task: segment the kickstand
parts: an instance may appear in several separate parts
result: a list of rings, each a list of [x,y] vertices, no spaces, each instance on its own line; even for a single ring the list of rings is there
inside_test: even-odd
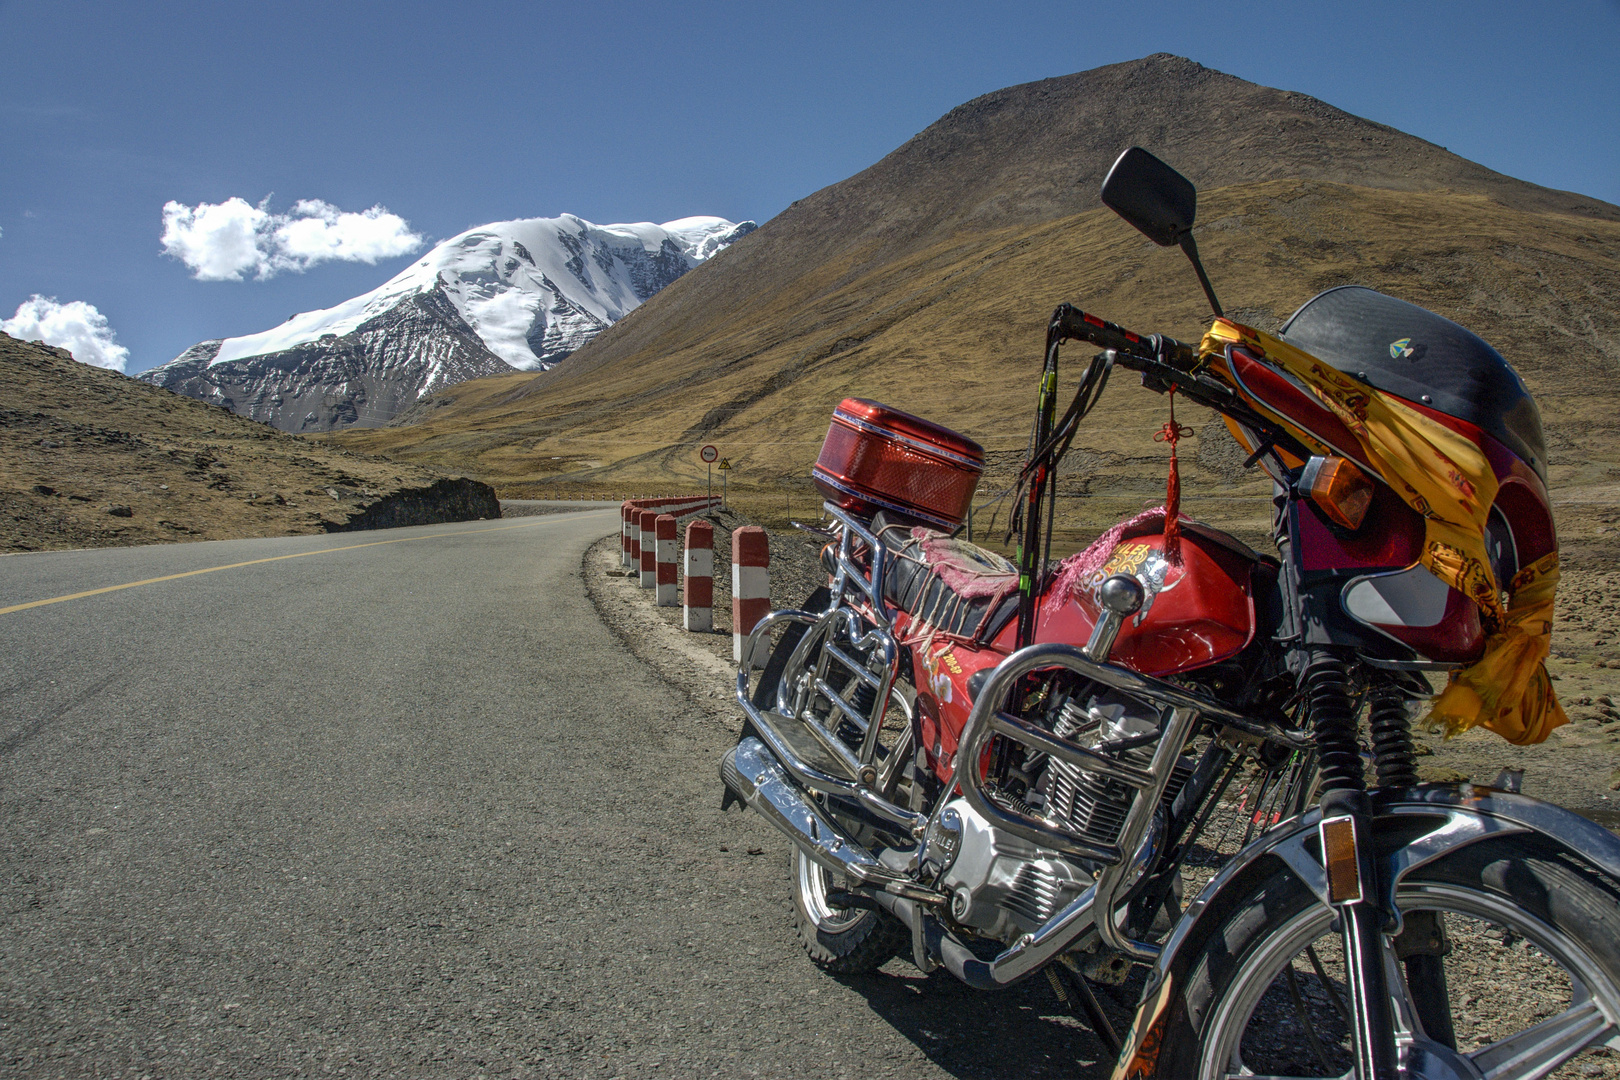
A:
[[[1111,1057],[1117,1059],[1122,1049],[1121,1041],[1084,976],[1080,973],[1070,971],[1071,981],[1079,1007],[1092,1029]],[[1072,1013],[1076,1002],[1072,1001],[1056,966],[1048,966],[1046,970],[1048,978],[1057,997]]]

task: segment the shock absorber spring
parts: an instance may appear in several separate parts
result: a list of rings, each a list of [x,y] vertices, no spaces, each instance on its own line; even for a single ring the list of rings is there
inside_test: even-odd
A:
[[[1397,687],[1384,683],[1372,689],[1369,720],[1377,781],[1380,786],[1410,786],[1417,783],[1414,745],[1412,741],[1404,694]]]
[[[1365,790],[1365,782],[1357,735],[1357,723],[1354,710],[1347,663],[1330,651],[1319,649],[1312,653],[1302,681],[1302,686],[1313,726],[1320,768],[1322,791],[1345,790]]]

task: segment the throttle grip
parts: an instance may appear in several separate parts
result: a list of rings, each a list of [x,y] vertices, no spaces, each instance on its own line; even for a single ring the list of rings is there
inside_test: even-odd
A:
[[[1155,359],[1151,344],[1140,335],[1065,303],[1059,306],[1053,314],[1048,334],[1061,338],[1084,340],[1099,346],[1146,359]]]
[[[1198,357],[1196,348],[1164,335],[1140,335],[1066,303],[1056,308],[1049,327],[1049,339],[1070,339],[1083,340],[1118,353],[1145,361],[1162,363],[1184,373],[1196,370]]]

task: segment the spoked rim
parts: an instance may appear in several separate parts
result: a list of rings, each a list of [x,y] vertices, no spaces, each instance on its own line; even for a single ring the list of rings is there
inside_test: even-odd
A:
[[[1453,1052],[1423,1037],[1401,968],[1387,948],[1385,961],[1392,995],[1397,1044],[1426,1051],[1440,1060],[1458,1059],[1487,1080],[1531,1080],[1545,1076],[1586,1047],[1615,1032],[1620,1015],[1620,990],[1568,934],[1496,895],[1436,883],[1416,882],[1401,885],[1397,900],[1403,912],[1426,910],[1499,924],[1528,941],[1563,972],[1570,984],[1569,1004],[1557,1014],[1476,1049]],[[1256,1073],[1243,1060],[1243,1040],[1262,996],[1306,948],[1331,932],[1333,910],[1315,904],[1288,920],[1244,960],[1231,979],[1233,989],[1211,1027],[1199,1073],[1204,1078],[1253,1078],[1275,1075]],[[1318,1074],[1297,1080],[1341,1080],[1355,1075],[1353,1069],[1330,1078]],[[1442,1075],[1471,1075],[1444,1065]]]
[[[795,851],[798,889],[805,913],[819,930],[833,935],[851,928],[865,913],[860,909],[846,909],[833,906],[827,899],[828,883],[828,872],[802,851]]]

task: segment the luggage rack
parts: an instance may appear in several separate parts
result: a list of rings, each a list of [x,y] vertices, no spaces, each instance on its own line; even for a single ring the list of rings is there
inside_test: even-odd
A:
[[[863,523],[828,501],[823,507],[841,526],[830,603],[823,612],[786,609],[770,613],[750,634],[742,655],[751,656],[757,642],[782,625],[796,623],[808,627],[780,674],[773,709],[754,705],[748,665],[739,668],[736,698],[764,742],[797,782],[815,792],[850,799],[883,818],[915,831],[927,819],[890,801],[913,736],[909,722],[891,747],[883,747],[880,736],[888,713],[899,651],[892,634],[893,625],[882,598],[890,553]],[[859,749],[852,749],[837,732],[847,723],[861,734]],[[870,576],[855,556],[855,543],[864,542],[871,561]],[[845,600],[868,600],[869,611],[856,612]],[[863,688],[871,693],[871,704],[863,707],[856,698]]]
[[[841,603],[852,585],[869,600],[871,610],[868,614],[886,631],[892,631],[892,618],[887,610],[884,598],[885,579],[893,556],[886,545],[860,521],[831,501],[825,501],[822,509],[841,526],[831,591],[835,603]],[[857,539],[865,544],[870,562],[869,570],[854,559],[854,549]]]

